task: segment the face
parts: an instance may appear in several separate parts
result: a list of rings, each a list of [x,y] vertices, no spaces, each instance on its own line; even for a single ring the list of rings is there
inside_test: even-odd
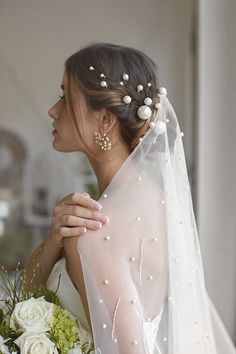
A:
[[[62,82],[61,87],[63,93],[59,100],[50,108],[48,112],[49,116],[53,119],[52,128],[53,126],[52,136],[53,134],[53,142],[52,144],[55,150],[63,152],[83,151],[83,146],[79,139],[77,134],[71,117],[70,116],[65,96],[65,93],[67,89],[67,85],[66,74],[64,73]],[[89,132],[85,135],[89,138]]]

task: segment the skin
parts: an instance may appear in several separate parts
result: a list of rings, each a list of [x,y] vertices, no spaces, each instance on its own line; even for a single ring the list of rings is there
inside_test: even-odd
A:
[[[61,87],[63,90],[63,96],[49,109],[48,114],[53,120],[52,127],[57,130],[53,134],[53,140],[52,144],[54,149],[61,152],[70,152],[79,151],[84,153],[87,157],[97,177],[99,191],[99,195],[101,195],[123,163],[128,157],[130,153],[130,149],[126,143],[120,137],[117,117],[105,108],[95,112],[88,111],[85,104],[82,93],[75,88],[73,94],[73,105],[79,123],[81,118],[78,114],[83,114],[84,122],[83,128],[89,149],[98,159],[93,158],[87,151],[82,141],[79,140],[74,127],[65,98],[67,88],[67,77],[64,71]],[[88,321],[91,328],[91,323],[82,270],[79,255],[77,251],[77,240],[78,236],[84,235],[87,228],[96,229],[101,227],[109,221],[109,217],[103,214],[98,210],[101,206],[86,193],[81,193],[75,192],[63,198],[54,211],[51,231],[48,237],[52,242],[63,249],[62,255],[65,254],[67,271],[72,281],[80,294]],[[111,150],[103,151],[95,144],[94,137],[94,131],[105,132],[110,137],[112,144]],[[80,101],[80,107],[77,106]]]

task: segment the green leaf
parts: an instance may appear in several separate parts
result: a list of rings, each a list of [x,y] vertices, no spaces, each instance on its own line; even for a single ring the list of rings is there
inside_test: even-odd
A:
[[[42,296],[44,296],[45,300],[49,302],[54,303],[56,305],[60,306],[60,302],[57,296],[54,292],[49,289],[48,289],[43,285],[41,285],[33,295],[34,298],[38,298]]]
[[[3,322],[4,316],[3,311],[4,310],[0,309],[0,326]]]

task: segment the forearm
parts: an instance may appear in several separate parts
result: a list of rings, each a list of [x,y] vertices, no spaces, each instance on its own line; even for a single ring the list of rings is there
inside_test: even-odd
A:
[[[35,290],[42,284],[46,285],[46,283],[55,263],[59,260],[63,251],[63,248],[56,244],[48,237],[39,245],[39,246],[27,260],[24,267],[26,274],[26,280],[27,288],[30,289]]]

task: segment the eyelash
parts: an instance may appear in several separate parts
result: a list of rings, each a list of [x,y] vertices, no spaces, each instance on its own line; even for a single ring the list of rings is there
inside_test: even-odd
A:
[[[61,96],[60,94],[59,97],[59,98],[65,101],[65,95]]]

